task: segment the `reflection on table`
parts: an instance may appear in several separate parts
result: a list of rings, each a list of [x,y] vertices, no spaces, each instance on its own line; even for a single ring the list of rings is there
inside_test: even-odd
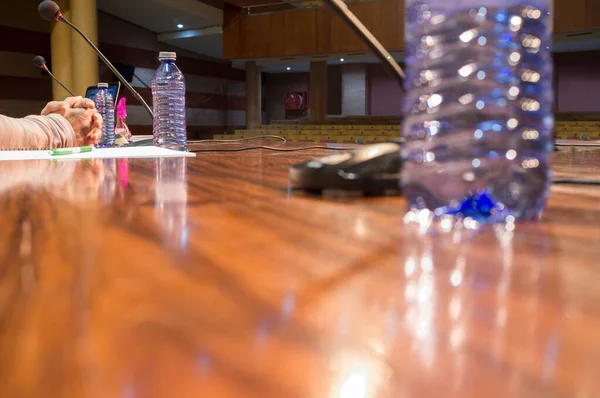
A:
[[[594,397],[600,395],[600,299],[598,261],[600,253],[600,190],[593,186],[556,185],[542,223],[473,228],[422,227],[407,220],[403,198],[314,197],[288,189],[287,167],[323,153],[317,150],[285,154],[261,152],[206,154],[190,159],[0,163],[1,238],[0,243],[0,380],[3,396],[10,397],[268,397],[535,397]],[[555,156],[556,175],[596,178],[600,159],[596,153],[562,153]]]

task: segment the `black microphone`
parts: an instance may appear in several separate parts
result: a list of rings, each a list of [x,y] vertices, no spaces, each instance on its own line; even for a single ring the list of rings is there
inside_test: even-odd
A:
[[[64,89],[73,97],[75,96],[72,91],[67,88],[62,82],[53,75],[47,66],[46,63],[45,59],[41,56],[35,56],[33,62],[34,66],[43,70],[56,82]]]
[[[53,1],[49,0],[45,0],[38,6],[38,12],[42,18],[48,21],[59,21],[68,25],[78,33],[93,49],[104,63],[117,77],[121,82],[144,107],[151,117],[155,118],[152,110],[141,96],[112,64],[100,51],[88,37],[78,28],[64,17],[60,11],[60,7]]]

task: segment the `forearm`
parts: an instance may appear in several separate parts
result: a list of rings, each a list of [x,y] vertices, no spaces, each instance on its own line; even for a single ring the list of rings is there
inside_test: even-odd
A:
[[[45,149],[76,146],[76,138],[73,129],[67,120],[59,115],[37,116],[31,116],[21,119],[15,119],[0,115],[0,149]]]

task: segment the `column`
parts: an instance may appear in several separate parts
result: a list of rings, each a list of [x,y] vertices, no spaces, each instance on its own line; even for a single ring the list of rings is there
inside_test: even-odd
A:
[[[52,73],[70,89],[73,90],[72,46],[72,37],[70,27],[60,22],[51,23],[51,65]],[[63,100],[70,95],[57,83],[53,81],[53,99],[57,101]],[[57,0],[63,14],[67,19],[71,18],[70,4],[69,0]]]
[[[78,95],[84,95],[87,87],[97,85],[99,77],[99,60],[97,55],[89,45],[73,30],[72,35],[73,84],[73,91]],[[95,45],[98,45],[97,10],[96,0],[71,0],[71,12],[72,22],[82,30]]]
[[[310,105],[310,121],[317,124],[326,120],[327,112],[327,61],[316,61],[310,63],[309,101]]]
[[[368,86],[367,73],[367,64],[346,64],[342,66],[342,114],[349,116],[363,116],[368,113],[367,106],[367,90]]]
[[[245,65],[246,75],[246,128],[250,129],[262,124],[261,123],[262,117],[262,98],[261,94],[262,90],[261,74],[260,70],[255,61],[247,61]]]

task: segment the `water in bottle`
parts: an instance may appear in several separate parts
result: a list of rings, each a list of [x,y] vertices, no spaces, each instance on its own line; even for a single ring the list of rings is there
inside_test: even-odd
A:
[[[453,216],[484,222],[499,222],[538,219],[549,195],[551,138],[554,123],[553,112],[551,41],[551,0],[464,0],[457,2],[445,0],[407,0],[407,73],[403,131],[405,142],[402,152],[404,163],[402,177],[404,194],[413,212],[430,211],[434,217]]]
[[[187,150],[186,113],[185,102],[186,87],[184,77],[182,73],[175,64],[176,58],[176,53],[168,52],[161,52],[159,58],[161,63],[152,81],[153,105],[154,110],[153,141],[155,146],[171,149],[183,151]]]
[[[99,147],[110,147],[114,146],[115,140],[115,129],[114,106],[114,99],[109,89],[109,85],[106,83],[98,83],[98,90],[94,97],[94,101],[97,109],[103,119],[102,137],[97,145]]]

